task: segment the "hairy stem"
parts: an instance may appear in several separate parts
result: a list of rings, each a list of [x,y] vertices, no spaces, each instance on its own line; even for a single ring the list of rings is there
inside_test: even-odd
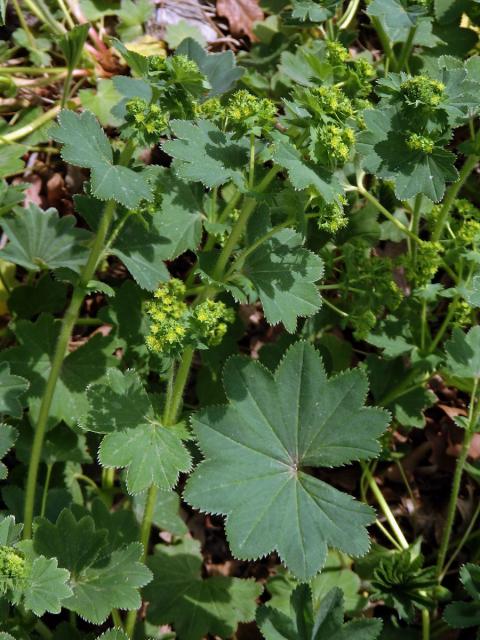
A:
[[[56,106],[42,114],[30,123],[8,134],[6,134],[0,137],[0,144],[8,144],[16,141],[30,134],[48,122],[54,119],[58,114],[61,108],[58,104]]]
[[[413,46],[413,44],[417,29],[417,25],[410,28],[409,33],[407,39],[403,45],[400,54],[396,67],[396,71],[400,72],[408,62]]]
[[[34,436],[28,470],[25,500],[23,535],[25,539],[31,538],[38,471],[49,414],[58,380],[64,359],[66,355],[72,330],[76,322],[84,298],[86,287],[94,274],[114,215],[116,206],[114,201],[109,201],[105,207],[87,262],[80,276],[78,286],[74,289],[69,306],[65,314],[53,357],[50,371],[43,394]]]
[[[361,463],[362,468],[368,482],[368,484],[389,524],[398,542],[403,549],[408,549],[409,545],[395,517],[376,482],[369,468],[365,463]]]
[[[448,188],[444,201],[440,210],[432,236],[432,241],[438,241],[441,239],[443,231],[447,221],[454,201],[462,187],[477,164],[479,159],[477,155],[471,155],[466,160],[461,170],[460,169],[459,179]]]
[[[474,426],[478,417],[478,413],[477,392],[480,380],[476,378],[473,385],[470,401],[468,420],[468,425],[464,437],[460,454],[457,460],[453,480],[451,493],[447,513],[447,517],[444,528],[437,561],[437,577],[441,578],[449,545],[455,517],[463,470],[468,456],[470,444],[474,433]]]
[[[422,609],[421,614],[422,612],[422,640],[430,640],[430,614],[428,610],[426,609]]]

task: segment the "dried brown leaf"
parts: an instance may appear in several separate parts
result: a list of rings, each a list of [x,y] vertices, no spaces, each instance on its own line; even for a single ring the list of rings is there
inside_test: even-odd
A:
[[[257,0],[218,0],[217,5],[217,15],[224,17],[228,20],[231,32],[234,36],[246,35],[252,40],[256,40],[253,31],[253,26],[254,22],[264,20],[264,14],[260,7]]]

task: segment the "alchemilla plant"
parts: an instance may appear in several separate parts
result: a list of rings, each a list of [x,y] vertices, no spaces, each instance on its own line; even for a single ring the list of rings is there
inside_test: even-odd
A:
[[[0,47],[0,341],[0,636],[1,640],[256,639],[275,640],[480,639],[479,437],[480,427],[480,202],[477,185],[480,153],[480,5],[474,0],[251,0],[163,4],[142,0],[0,0],[2,27]]]

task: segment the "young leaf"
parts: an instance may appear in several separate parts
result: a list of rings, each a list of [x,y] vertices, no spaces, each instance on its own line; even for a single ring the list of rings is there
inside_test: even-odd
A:
[[[457,601],[452,603],[447,606],[444,613],[444,619],[450,627],[457,628],[466,628],[476,626],[480,626],[480,567],[470,563],[463,566],[460,571],[460,579],[465,589],[472,599],[470,602]]]
[[[207,78],[211,88],[206,97],[208,98],[225,93],[230,90],[243,75],[244,69],[237,66],[233,52],[229,50],[219,53],[207,53],[193,38],[185,38],[176,51],[177,55],[185,55],[192,60],[197,63],[200,70]]]
[[[303,21],[318,22],[322,22],[334,15],[335,11],[339,4],[339,0],[292,0],[292,18]]]
[[[93,624],[102,624],[114,608],[130,610],[137,610],[141,604],[139,589],[150,582],[152,575],[150,571],[141,561],[143,546],[139,543],[133,543],[124,548],[113,552],[107,563],[102,563],[84,570],[75,582],[74,593],[63,605]]]
[[[202,579],[202,557],[200,551],[200,545],[197,541],[187,538],[176,545],[158,545],[153,556],[149,558],[148,565],[153,573],[153,580],[145,590],[145,597],[150,603],[148,610],[148,620],[155,625],[173,623],[179,638],[183,640],[199,640],[209,634],[224,638],[231,637],[235,631],[239,622],[248,622],[254,619],[256,607],[256,598],[262,593],[262,587],[253,581],[222,576],[216,576]]]
[[[54,525],[44,518],[38,520],[38,526],[35,531],[34,538],[34,548],[37,553],[52,558],[56,556],[59,566],[68,569],[75,578],[85,568],[92,565],[98,557],[104,546],[107,533],[105,530],[95,531],[95,524],[92,517],[86,516],[77,521],[71,511],[63,509]]]
[[[244,272],[254,285],[262,303],[266,319],[272,325],[282,322],[290,333],[295,332],[298,317],[309,317],[320,309],[322,301],[315,284],[323,275],[323,262],[321,258],[308,250],[301,248],[303,241],[301,235],[290,229],[282,229],[249,255],[244,266]]]
[[[101,200],[108,200],[113,199],[130,209],[137,207],[141,201],[151,199],[151,190],[144,175],[126,167],[113,164],[113,151],[106,135],[93,114],[88,111],[78,114],[68,110],[63,110],[59,115],[57,127],[51,129],[51,135],[54,140],[63,144],[62,157],[67,162],[91,170],[91,186],[93,195]]]
[[[191,505],[202,510],[227,515],[226,532],[234,555],[240,558],[256,558],[276,550],[290,571],[301,580],[308,580],[321,569],[326,559],[327,545],[356,556],[366,553],[370,544],[365,526],[375,518],[371,509],[308,473],[310,467],[339,466],[355,460],[375,458],[379,451],[377,439],[388,425],[388,414],[382,410],[362,406],[369,386],[360,369],[348,371],[328,380],[317,352],[308,344],[299,342],[289,349],[274,375],[255,362],[239,358],[228,360],[224,375],[224,383],[229,405],[209,408],[193,418],[192,425],[206,460],[199,465],[187,482],[185,498]]]
[[[265,640],[322,640],[327,638],[331,640],[375,640],[379,635],[382,628],[382,621],[378,619],[364,619],[343,623],[343,617],[344,602],[342,590],[335,586],[326,594],[316,612],[313,609],[310,588],[306,585],[299,585],[291,595],[291,607],[292,615],[288,615],[267,604],[259,608],[257,615],[257,622]]]
[[[454,327],[451,338],[445,345],[447,367],[452,374],[461,378],[480,379],[480,326],[474,326],[466,334],[457,327]]]
[[[206,120],[201,120],[196,123],[184,120],[175,120],[170,123],[172,131],[177,138],[164,143],[163,148],[165,152],[174,158],[174,169],[179,177],[186,181],[202,182],[206,187],[212,188],[233,181],[238,187],[242,187],[244,181],[242,170],[246,165],[248,144],[243,140],[234,140],[231,134],[222,132],[216,125]]]
[[[4,423],[0,423],[0,480],[3,480],[7,478],[8,470],[6,466],[1,462],[1,458],[3,458],[13,446],[18,436],[18,431],[9,425]]]
[[[108,366],[114,366],[118,361],[108,353],[111,339],[96,335],[83,346],[67,355],[63,363],[59,381],[56,387],[50,412],[50,422],[51,426],[63,420],[72,426],[77,424],[79,414],[83,415],[87,408],[85,389],[88,385],[101,379],[105,374]],[[12,372],[26,378],[30,383],[28,394],[33,421],[37,413],[39,404],[50,369],[60,324],[47,314],[43,314],[34,322],[22,320],[16,323],[16,334],[19,345],[4,352],[3,359],[10,364]]]
[[[67,583],[69,576],[69,572],[58,567],[56,558],[47,558],[40,556],[34,560],[28,574],[25,587],[23,593],[24,598],[23,602],[26,609],[31,611],[40,617],[46,612],[53,613],[60,613],[62,605],[66,599],[71,595],[71,589]]]
[[[457,181],[458,173],[454,165],[455,155],[439,146],[434,146],[430,152],[410,149],[407,145],[408,123],[396,108],[391,107],[383,109],[369,109],[364,112],[366,130],[359,134],[357,140],[357,150],[364,158],[364,166],[367,171],[386,180],[392,180],[395,185],[395,193],[400,200],[406,200],[420,194],[426,195],[431,201],[438,202],[443,198],[446,182]]]
[[[156,421],[151,403],[137,375],[131,370],[124,374],[113,369],[109,371],[107,384],[92,385],[87,392],[89,412],[81,427],[95,432],[107,434],[100,445],[99,456],[100,463],[107,467],[127,467],[127,485],[129,493],[136,494],[148,489],[152,483],[164,490],[170,489],[176,484],[180,472],[188,472],[191,465],[190,455],[177,434]]]
[[[58,44],[64,55],[69,69],[72,70],[77,66],[80,60],[85,42],[87,38],[89,28],[89,24],[83,24],[75,27],[60,38]]]
[[[16,418],[20,418],[22,414],[22,404],[19,399],[26,391],[29,387],[29,382],[24,378],[10,373],[10,366],[8,362],[2,362],[0,365],[0,414],[5,414]]]
[[[275,131],[271,135],[274,142],[274,146],[272,152],[272,159],[279,165],[287,169],[290,181],[296,190],[302,190],[311,187],[317,191],[327,203],[334,202],[341,192],[341,186],[336,177],[330,172],[322,168],[313,165],[302,158],[298,150],[289,143],[287,136]]]
[[[64,267],[76,272],[85,264],[88,254],[88,250],[85,246],[91,235],[87,230],[75,228],[75,217],[68,215],[60,218],[56,209],[51,208],[44,211],[32,202],[26,209],[17,208],[14,214],[2,218],[2,226],[9,239],[8,245],[0,252],[1,258],[32,271],[37,271]]]

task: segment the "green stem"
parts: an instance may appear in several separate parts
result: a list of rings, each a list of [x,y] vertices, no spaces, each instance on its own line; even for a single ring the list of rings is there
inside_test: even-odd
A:
[[[76,26],[63,0],[57,0],[57,2],[61,10],[70,29],[72,29]]]
[[[473,529],[480,514],[480,502],[479,502],[469,524],[462,537],[458,543],[454,551],[451,555],[442,572],[440,579],[442,580],[447,573],[450,567],[460,552],[464,545],[467,541]]]
[[[452,318],[456,310],[460,297],[456,296],[452,301],[449,306],[447,313],[440,327],[431,344],[429,348],[428,353],[433,353],[449,327]]]
[[[397,64],[395,68],[397,72],[400,72],[404,67],[408,61],[413,47],[413,43],[416,33],[417,29],[417,25],[410,28],[409,33],[407,39],[403,45],[401,50],[399,59]]]
[[[398,542],[403,549],[408,549],[409,545],[389,506],[368,467],[365,463],[361,463],[362,468],[368,482],[368,484],[388,522]]]
[[[383,28],[379,19],[375,17],[371,16],[371,22],[377,34],[383,49],[387,57],[388,63],[395,68],[397,64],[396,58],[390,43],[390,39]]]
[[[474,427],[478,414],[477,392],[480,379],[476,378],[474,382],[470,400],[468,423],[464,437],[460,454],[457,460],[453,480],[446,521],[444,528],[437,561],[437,575],[439,579],[441,578],[449,545],[455,517],[463,470],[468,456],[470,444],[474,433]]]
[[[121,630],[123,629],[123,625],[121,617],[119,611],[115,609],[114,608],[111,612],[112,619],[115,627]]]
[[[76,322],[84,297],[86,287],[94,274],[114,215],[116,206],[114,201],[109,201],[102,216],[88,260],[81,274],[78,286],[74,289],[69,306],[65,314],[53,357],[50,371],[43,394],[33,441],[28,470],[25,500],[24,521],[24,529],[23,534],[25,539],[31,539],[37,479],[42,450],[49,414],[55,391],[56,386],[67,350],[72,330]]]
[[[432,234],[432,241],[438,241],[441,239],[443,231],[449,216],[452,205],[460,190],[477,164],[479,158],[475,155],[470,155],[466,160],[461,170],[460,169],[459,179],[448,188],[444,201],[440,210],[434,230]]]
[[[37,16],[37,18],[52,28],[52,30],[58,34],[63,35],[66,31],[65,27],[56,20],[50,11],[44,0],[24,0],[30,10]]]
[[[72,77],[73,69],[68,69],[68,71],[65,79],[62,93],[61,104],[61,105],[62,110],[65,106],[68,99],[69,94],[72,80]]]
[[[53,468],[53,463],[47,464],[47,469],[44,486],[41,505],[40,517],[44,517],[45,514],[49,488],[52,470]]]
[[[184,391],[188,378],[189,373],[193,358],[194,352],[193,348],[186,348],[184,351],[183,356],[178,368],[172,390],[171,400],[167,407],[169,408],[165,412],[164,421],[166,425],[171,425],[176,423],[182,401]]]
[[[349,27],[355,16],[358,10],[360,4],[360,0],[351,0],[346,10],[343,15],[340,19],[337,24],[339,30],[345,30]]]
[[[248,197],[245,201],[238,219],[235,224],[228,239],[221,252],[213,271],[212,278],[215,280],[220,280],[224,273],[226,265],[238,242],[243,234],[249,218],[256,206],[257,202],[254,197]],[[261,193],[265,190],[280,170],[280,167],[274,166],[266,175],[257,187],[255,192]]]
[[[255,174],[255,136],[252,132],[250,135],[250,153],[249,170],[249,174],[248,185],[250,190],[252,190],[254,186]]]
[[[33,67],[21,66],[7,66],[3,67],[0,67],[0,73],[3,75],[7,74],[34,75],[43,75],[47,74],[52,75],[61,74],[67,71],[67,67],[39,67],[31,66]]]
[[[56,105],[55,107],[44,113],[28,124],[8,134],[0,136],[0,144],[8,144],[16,141],[30,134],[48,122],[54,119],[58,114],[61,108],[60,105]]]
[[[12,0],[14,8],[22,28],[25,32],[31,48],[34,50],[37,50],[37,45],[34,37],[26,21],[21,8],[17,0]]]
[[[399,220],[394,216],[368,191],[359,183],[358,186],[358,190],[361,194],[364,197],[375,206],[375,208],[387,218],[395,227],[401,231],[408,237],[416,243],[422,244],[422,240],[418,236]]]
[[[428,610],[426,609],[422,609],[422,640],[430,640],[430,614]]]
[[[414,207],[411,222],[411,231],[419,238],[420,219],[420,215],[422,200],[422,194],[418,194],[415,199]],[[411,249],[414,264],[416,263],[417,255],[418,244],[414,243]]]

